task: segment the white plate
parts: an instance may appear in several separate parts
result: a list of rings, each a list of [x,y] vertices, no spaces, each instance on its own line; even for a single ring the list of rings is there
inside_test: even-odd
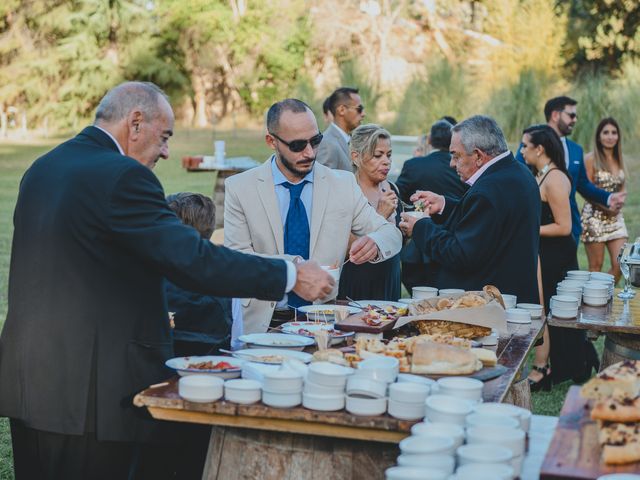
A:
[[[325,305],[309,305],[298,307],[298,312],[305,314],[311,319],[323,321],[334,321],[336,310],[340,308],[346,308],[350,316],[361,311],[361,309],[353,306],[344,306],[327,304]]]
[[[235,353],[241,354],[245,353],[248,357],[242,359],[250,362],[252,361],[250,355],[259,357],[277,355],[284,358],[282,359],[291,358],[299,360],[305,363],[309,363],[311,361],[312,355],[308,353],[291,350],[284,350],[272,348],[265,348],[263,349],[253,348],[251,349],[236,350]],[[277,364],[275,363],[268,362],[271,364]]]
[[[284,323],[281,327],[283,332],[289,334],[294,334],[312,338],[314,338],[314,332],[321,330],[327,330],[332,332],[330,334],[331,338],[331,344],[337,344],[344,340],[345,338],[353,336],[356,332],[345,332],[337,330],[334,330],[334,323],[302,322],[298,322],[297,321]]]
[[[238,340],[244,343],[261,347],[275,348],[280,349],[301,349],[307,346],[313,345],[314,341],[306,336],[276,333],[254,333],[239,336]]]
[[[165,362],[166,366],[177,371],[179,375],[184,376],[188,375],[201,374],[213,375],[226,379],[239,377],[241,373],[241,369],[244,362],[243,360],[228,356],[191,356],[187,357],[178,357],[170,359]],[[214,364],[225,361],[233,366],[229,369],[223,369],[209,370],[193,368],[189,368],[187,365],[210,361]]]
[[[350,302],[349,305],[351,306],[358,307],[358,305],[365,308],[370,305],[382,308],[386,306],[392,306],[396,308],[407,308],[407,304],[400,302],[387,301],[373,300],[360,300],[356,302]]]

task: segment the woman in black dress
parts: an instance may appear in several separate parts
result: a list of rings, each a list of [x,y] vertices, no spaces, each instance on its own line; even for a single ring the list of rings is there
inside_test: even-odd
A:
[[[353,130],[350,143],[351,157],[356,170],[356,179],[367,199],[380,215],[397,225],[402,209],[397,187],[386,179],[391,165],[391,135],[384,128],[374,124],[364,124]],[[349,262],[344,265],[340,276],[338,297],[342,299],[348,297],[355,300],[382,300],[395,301],[401,296],[400,277],[400,254],[381,262],[356,265]],[[350,242],[357,238],[352,235]]]
[[[564,152],[560,139],[555,131],[547,125],[535,125],[524,130],[521,151],[526,163],[532,167],[538,183],[542,202],[540,236],[539,261],[545,311],[549,311],[550,298],[556,294],[557,283],[563,280],[568,270],[578,269],[577,256],[577,246],[571,235],[572,224],[569,200],[571,182],[564,159]],[[532,390],[550,389],[552,379],[555,384],[570,379],[581,381],[589,377],[592,364],[597,357],[592,345],[586,338],[585,331],[558,327],[548,327],[543,345],[536,348],[533,371],[529,377]],[[552,364],[549,368],[549,357]]]

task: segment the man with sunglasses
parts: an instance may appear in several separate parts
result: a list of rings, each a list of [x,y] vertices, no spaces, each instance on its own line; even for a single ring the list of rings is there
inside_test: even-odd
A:
[[[322,139],[313,113],[305,103],[295,99],[286,99],[271,106],[267,115],[266,143],[275,153],[261,166],[226,179],[224,222],[225,246],[248,253],[291,260],[313,259],[323,266],[341,266],[347,258],[354,264],[383,261],[394,256],[400,251],[402,240],[400,231],[375,211],[358,186],[352,173],[330,169],[316,162],[317,149]],[[241,333],[254,333],[267,331],[276,307],[280,316],[308,303],[292,294],[285,301],[278,303],[245,298],[234,305],[233,346]],[[349,238],[351,233],[358,237],[348,248]],[[335,298],[337,287],[325,300]]]
[[[354,172],[348,145],[351,132],[360,125],[365,116],[364,109],[357,88],[341,87],[333,92],[325,102],[334,120],[323,133],[324,137],[317,153],[317,162],[333,169],[337,169]]]
[[[581,146],[567,138],[572,132],[577,120],[577,101],[567,96],[558,96],[547,101],[544,108],[545,117],[548,125],[553,128],[560,137],[564,149],[567,168],[572,179],[572,188],[570,194],[570,202],[572,222],[572,235],[578,245],[582,228],[580,218],[580,214],[575,197],[576,191],[580,193],[584,198],[591,202],[607,206],[615,211],[619,211],[625,203],[626,192],[610,193],[597,187],[590,182],[586,174],[583,157],[583,150]],[[524,163],[521,151],[521,144],[516,154],[516,159]]]

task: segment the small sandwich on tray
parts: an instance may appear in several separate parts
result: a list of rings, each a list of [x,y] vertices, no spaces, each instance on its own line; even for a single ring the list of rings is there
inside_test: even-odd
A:
[[[594,401],[590,417],[598,422],[599,432],[599,442],[602,446],[602,456],[605,463],[610,464],[622,464],[640,461],[640,361],[627,360],[608,367],[586,383],[581,390],[581,396]]]

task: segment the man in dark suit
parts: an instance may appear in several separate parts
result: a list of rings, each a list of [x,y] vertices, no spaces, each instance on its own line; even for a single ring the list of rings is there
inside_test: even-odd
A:
[[[417,190],[430,191],[442,195],[448,195],[458,200],[468,189],[468,185],[462,182],[450,164],[451,158],[449,151],[452,124],[445,120],[439,120],[432,125],[427,141],[431,151],[425,156],[417,157],[407,160],[404,164],[400,175],[396,183],[398,187],[402,201],[410,204],[410,198]],[[402,260],[402,282],[409,291],[415,286],[426,285],[428,281],[427,273],[425,269],[422,256],[416,249],[414,243],[410,242],[403,249],[401,256]]]
[[[453,127],[450,149],[452,161],[460,178],[471,187],[459,200],[429,192],[418,192],[412,196],[411,201],[423,200],[429,208],[432,217],[417,220],[405,214],[400,225],[426,259],[432,285],[439,288],[462,288],[466,290],[478,290],[487,284],[495,285],[503,292],[517,295],[520,301],[538,303],[537,268],[540,219],[540,197],[536,182],[524,166],[515,161],[508,148],[502,132],[494,120],[484,116],[473,116]]]
[[[341,87],[333,92],[325,102],[334,120],[323,133],[323,139],[318,149],[316,157],[317,162],[330,168],[353,172],[353,166],[348,146],[351,132],[360,125],[365,116],[364,110],[358,89],[346,87]]]
[[[565,161],[567,165],[567,169],[572,179],[572,186],[570,194],[570,202],[572,222],[572,235],[578,245],[582,229],[579,211],[575,196],[577,190],[584,198],[593,203],[597,203],[608,207],[615,211],[619,211],[624,204],[626,192],[610,193],[596,187],[588,180],[584,163],[582,147],[568,138],[572,132],[577,120],[577,101],[567,96],[558,96],[547,101],[544,108],[544,112],[547,124],[553,128],[561,139],[565,154]],[[521,153],[522,144],[516,153],[516,159],[524,164],[524,159]]]
[[[291,287],[297,294],[310,300],[330,293],[334,281],[314,263],[299,265],[230,251],[201,238],[196,229],[183,225],[167,205],[161,184],[151,170],[160,158],[168,158],[168,140],[172,134],[174,117],[166,96],[154,84],[131,82],[117,86],[105,95],[97,109],[95,124],[34,162],[23,177],[14,214],[14,230],[9,281],[8,315],[0,339],[0,414],[11,419],[16,479],[128,479],[134,443],[154,439],[157,425],[132,405],[132,397],[139,391],[170,376],[163,363],[173,354],[164,290],[164,278],[186,289],[206,294],[280,300]]]

